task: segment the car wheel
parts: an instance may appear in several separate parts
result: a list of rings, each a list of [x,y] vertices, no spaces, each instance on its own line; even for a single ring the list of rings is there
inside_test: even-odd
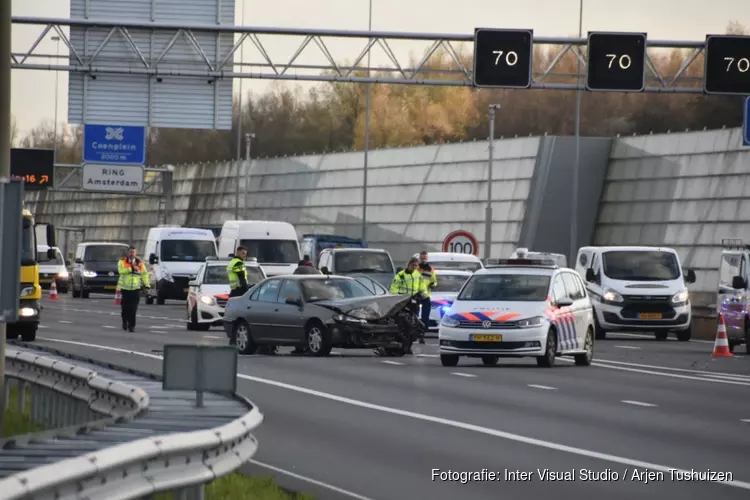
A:
[[[459,355],[447,354],[440,354],[440,358],[442,366],[450,367],[454,367],[458,365],[459,359]]]
[[[166,298],[164,294],[160,291],[157,288],[157,297],[156,301],[158,305],[164,305],[166,300]]]
[[[330,334],[325,326],[321,323],[317,321],[310,322],[306,329],[306,340],[307,350],[314,356],[318,357],[327,356],[330,352],[332,348]]]
[[[586,334],[586,337],[584,343],[584,348],[586,352],[582,354],[575,354],[574,356],[575,364],[579,366],[590,366],[593,359],[594,353],[594,333],[590,327]]]
[[[35,340],[36,338],[37,328],[33,327],[35,328],[26,328],[21,331],[21,337],[22,341],[27,342],[31,342]]]
[[[678,341],[682,342],[686,342],[691,340],[692,334],[692,327],[689,327],[688,329],[681,331],[676,332],[677,338]]]
[[[545,354],[536,358],[538,365],[544,367],[552,367],[555,363],[557,348],[557,342],[556,333],[554,330],[550,330],[548,333],[546,344]]]
[[[486,356],[482,356],[482,361],[484,365],[493,366],[497,364],[499,360],[499,356],[491,355],[484,355]]]
[[[90,292],[84,289],[82,289],[81,292],[81,297],[88,300]]]
[[[248,355],[253,354],[257,351],[257,346],[254,342],[251,336],[248,324],[245,321],[239,320],[234,327],[234,331],[238,350],[241,354]]]
[[[80,298],[81,294],[80,290],[77,290],[74,284],[72,286],[72,297],[75,298]]]
[[[658,341],[666,341],[668,337],[668,331],[658,331],[656,332],[655,333],[655,339]]]

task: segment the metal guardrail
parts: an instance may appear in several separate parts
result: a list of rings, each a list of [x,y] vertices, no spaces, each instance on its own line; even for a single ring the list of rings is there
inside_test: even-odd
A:
[[[231,395],[251,410],[236,418],[237,409],[222,403],[220,395],[215,397],[215,409],[196,409],[196,422],[205,423],[232,420],[220,426],[158,435],[149,427],[165,432],[198,425],[184,423],[191,418],[180,406],[168,398],[154,399],[142,388],[109,379],[90,369],[36,354],[8,349],[6,360],[7,375],[22,386],[17,403],[25,405],[25,389],[31,388],[32,417],[64,427],[2,441],[0,459],[14,458],[8,454],[18,450],[19,457],[28,452],[54,453],[55,449],[64,450],[69,457],[16,473],[0,481],[0,500],[49,499],[125,500],[146,497],[158,492],[175,491],[197,499],[203,499],[204,485],[237,469],[255,454],[258,444],[251,432],[263,422],[263,416],[254,404],[242,396]],[[110,368],[117,367],[34,345],[33,350],[40,350]],[[127,370],[123,377],[143,376],[143,385],[152,384],[156,393],[159,386],[153,384],[154,375]],[[94,422],[82,422],[85,417],[106,416]],[[100,446],[102,441],[108,444],[114,442],[114,446]]]

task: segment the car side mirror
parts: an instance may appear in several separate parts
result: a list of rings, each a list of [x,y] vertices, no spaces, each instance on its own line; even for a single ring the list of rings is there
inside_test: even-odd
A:
[[[56,258],[56,253],[54,249],[51,248],[46,251],[46,255],[48,260],[52,260]]]
[[[561,299],[556,302],[556,305],[560,307],[569,307],[573,305],[573,300],[568,297],[566,297]]]
[[[189,287],[195,287],[199,286],[198,282],[196,280],[192,280],[188,282]]]
[[[299,298],[290,297],[286,298],[285,303],[289,305],[294,305],[300,307],[302,307],[302,300]]]
[[[685,278],[685,282],[690,284],[695,283],[696,279],[696,275],[694,270],[690,269],[686,271]]]
[[[149,255],[149,264],[153,265],[154,264],[158,262],[158,260],[157,256],[153,253]]]
[[[81,258],[75,258],[74,262],[77,264],[83,264],[83,262]]]
[[[328,267],[325,266],[320,269],[320,270],[323,274],[328,275],[330,274],[330,271]]]
[[[740,276],[735,276],[732,280],[732,288],[738,290],[742,290],[746,289],[747,285],[746,281]]]
[[[594,282],[596,278],[594,272],[592,268],[587,268],[585,275],[585,278],[587,282]]]

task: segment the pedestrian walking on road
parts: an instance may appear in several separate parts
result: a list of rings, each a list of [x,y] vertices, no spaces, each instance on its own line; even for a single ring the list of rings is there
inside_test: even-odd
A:
[[[421,305],[421,319],[427,329],[429,326],[429,320],[432,306],[431,297],[432,289],[436,287],[438,283],[435,271],[428,263],[428,252],[424,249],[419,256],[419,269],[422,275],[423,292],[424,298]],[[423,333],[419,339],[419,344],[425,344],[424,335]]]
[[[128,250],[128,255],[118,262],[118,271],[119,275],[118,284],[122,294],[121,309],[122,324],[123,330],[127,330],[133,333],[136,323],[136,316],[142,290],[150,288],[149,276],[144,262],[136,257],[136,247],[130,246]]]
[[[422,274],[418,267],[419,262],[417,258],[412,257],[407,263],[407,267],[396,274],[390,286],[389,292],[392,294],[412,296],[418,296],[424,292],[425,287]],[[406,350],[406,354],[412,354],[411,347]],[[418,314],[419,310],[413,310],[414,314]]]

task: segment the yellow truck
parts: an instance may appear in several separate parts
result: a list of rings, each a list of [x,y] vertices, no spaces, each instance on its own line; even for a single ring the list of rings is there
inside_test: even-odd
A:
[[[20,336],[26,342],[34,341],[40,323],[42,290],[39,280],[39,268],[37,252],[37,245],[38,235],[47,241],[39,243],[55,247],[54,227],[49,224],[36,224],[34,217],[28,209],[24,208],[23,213],[20,280],[20,296],[18,318],[17,322],[7,324],[7,338],[13,338]],[[54,258],[54,249],[50,249],[51,257]]]

